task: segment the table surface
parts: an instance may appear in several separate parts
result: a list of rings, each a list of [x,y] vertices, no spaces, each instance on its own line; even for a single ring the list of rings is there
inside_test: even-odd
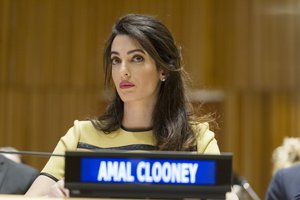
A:
[[[4,194],[0,194],[0,199],[5,199],[14,200],[14,199],[18,200],[22,199],[31,200],[43,199],[58,200],[65,200],[69,199],[76,200],[83,200],[88,199],[97,200],[95,199],[104,200],[129,200],[127,199],[121,199],[117,198],[119,199],[113,198],[72,198],[74,197],[70,198],[61,198],[45,197],[30,197],[26,196],[26,197],[23,195],[16,195]],[[137,200],[139,199],[134,199]]]

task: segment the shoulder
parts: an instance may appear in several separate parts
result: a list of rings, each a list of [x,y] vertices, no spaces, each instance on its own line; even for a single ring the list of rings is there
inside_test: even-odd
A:
[[[192,128],[196,136],[197,148],[197,149],[199,153],[218,154],[220,153],[215,136],[214,132],[213,132],[209,129],[209,125],[207,122],[203,123],[195,122],[191,122]]]
[[[281,169],[276,172],[273,178],[279,182],[289,184],[294,184],[294,180],[295,181],[300,184],[300,164],[296,164],[290,167]]]
[[[278,170],[282,172],[280,173],[287,174],[294,174],[296,173],[300,175],[300,163],[296,164],[290,167],[284,169]]]
[[[281,183],[285,184],[285,186],[287,186],[289,190],[290,191],[294,193],[296,189],[298,189],[299,184],[300,186],[300,164],[296,164],[292,166],[278,171],[277,176]]]
[[[190,125],[191,123],[193,129],[197,135],[204,135],[208,130],[209,132],[209,124],[206,122],[202,123],[198,122],[190,122]]]
[[[95,129],[91,121],[89,120],[81,120],[83,121],[79,120],[75,120],[74,123],[73,127],[76,129]]]
[[[78,142],[79,142],[85,138],[89,138],[93,139],[95,137],[94,136],[98,135],[100,131],[99,131],[95,128],[94,127],[91,121],[85,120],[86,121],[75,120],[72,127],[70,128],[69,129],[65,135],[61,137],[59,145],[64,147],[63,150],[65,150],[64,148],[68,149],[69,150],[74,150],[77,148]]]
[[[193,130],[195,133],[197,140],[204,141],[209,141],[214,139],[215,137],[214,131],[213,133],[209,128],[209,125],[206,121],[205,123],[192,123],[192,126]]]
[[[77,137],[81,134],[85,132],[97,132],[97,129],[95,128],[90,120],[82,120],[84,121],[79,120],[75,120],[72,127],[69,130],[66,135],[72,135],[76,137]]]
[[[291,167],[278,170],[272,178],[267,191],[267,195],[266,199],[290,199],[295,195],[298,190],[298,185],[300,185],[300,164],[297,164]]]

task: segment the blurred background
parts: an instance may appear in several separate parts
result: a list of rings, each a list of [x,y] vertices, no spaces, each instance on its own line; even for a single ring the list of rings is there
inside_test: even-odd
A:
[[[300,25],[300,0],[136,0],[0,0],[0,146],[12,146],[20,150],[40,151],[51,152],[60,138],[72,126],[75,119],[86,119],[101,114],[107,102],[103,87],[102,54],[103,45],[111,30],[113,22],[122,15],[129,13],[142,13],[156,16],[169,27],[182,50],[185,68],[191,75],[190,96],[195,106],[204,102],[203,113],[214,111],[219,128],[214,130],[222,152],[234,152],[234,169],[238,175],[246,177],[260,197],[264,197],[266,189],[271,177],[271,156],[274,149],[280,145],[284,136],[300,136],[300,65]],[[24,156],[25,162],[41,170],[47,160],[46,157]]]

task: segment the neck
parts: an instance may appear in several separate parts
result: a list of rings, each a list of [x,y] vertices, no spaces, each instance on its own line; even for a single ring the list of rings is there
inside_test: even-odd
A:
[[[152,116],[155,104],[154,103],[150,104],[145,104],[134,102],[132,103],[124,103],[124,114],[122,122],[122,124],[125,128],[132,129],[147,129],[152,127],[153,123]]]

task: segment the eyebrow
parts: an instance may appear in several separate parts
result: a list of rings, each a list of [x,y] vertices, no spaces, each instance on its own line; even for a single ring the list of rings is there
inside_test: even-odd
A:
[[[128,50],[127,55],[137,52],[140,52],[144,54],[146,54],[144,50],[140,49],[134,49],[129,51]],[[111,56],[113,54],[120,55],[117,51],[111,51]]]

